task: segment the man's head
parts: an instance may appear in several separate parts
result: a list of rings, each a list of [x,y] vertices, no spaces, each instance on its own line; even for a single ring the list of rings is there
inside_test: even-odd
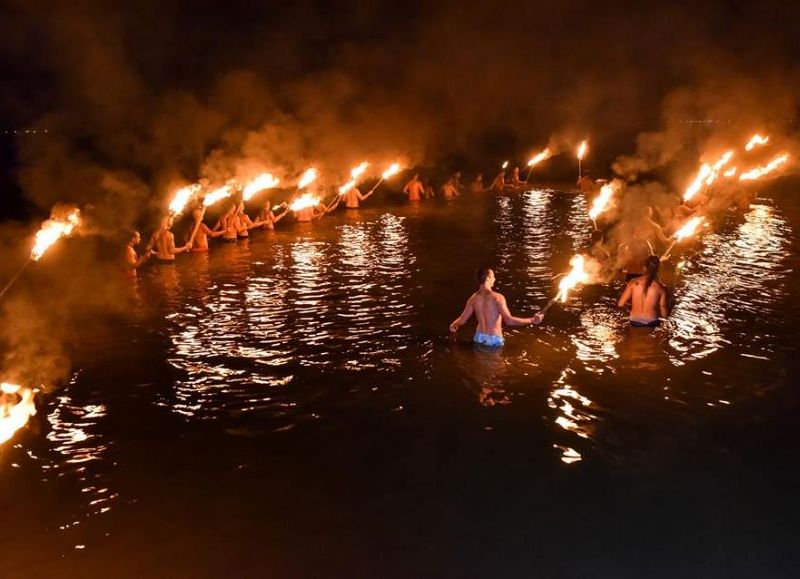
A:
[[[495,281],[495,276],[494,271],[490,268],[485,266],[478,269],[476,273],[476,279],[479,286],[484,286],[488,289],[491,289]]]
[[[129,243],[132,246],[137,246],[141,241],[141,237],[139,232],[135,230],[133,231],[132,231],[130,236]]]
[[[171,215],[167,215],[162,221],[162,228],[166,230],[172,229],[171,228],[173,224],[173,216]]]

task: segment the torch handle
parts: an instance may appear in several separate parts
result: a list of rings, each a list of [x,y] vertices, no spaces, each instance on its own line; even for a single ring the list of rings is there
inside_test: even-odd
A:
[[[368,194],[372,194],[377,188],[384,180],[382,176],[381,178],[369,192]]]
[[[204,209],[200,219],[196,222],[192,232],[189,238],[188,243],[189,246],[192,246],[197,233],[203,221],[203,217],[205,212],[205,209]]]
[[[9,289],[15,282],[20,276],[27,267],[33,260],[29,258],[17,272],[3,288],[0,292],[0,298],[2,298]]]
[[[547,312],[552,305],[557,301],[557,296],[549,300],[545,306],[541,311],[540,313],[543,315]]]
[[[676,244],[678,240],[674,240],[667,249],[665,253],[661,256],[661,261],[664,261],[670,257],[670,252]]]

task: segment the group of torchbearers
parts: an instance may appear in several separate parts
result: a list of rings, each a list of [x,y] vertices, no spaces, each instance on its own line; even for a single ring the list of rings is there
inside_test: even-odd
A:
[[[611,230],[615,237],[626,240],[614,248],[614,256],[604,242],[604,233],[595,227],[592,257],[602,262],[614,262],[614,268],[625,276],[627,284],[619,300],[619,307],[630,307],[630,324],[634,327],[655,327],[669,314],[667,292],[659,279],[659,264],[669,254],[670,240],[663,230],[672,228],[672,223],[683,221],[709,202],[709,197],[697,196],[691,205],[678,200],[669,206],[660,208],[657,222],[651,207],[643,205],[633,216],[613,226]],[[142,240],[138,232],[133,232],[126,246],[126,269],[133,275],[142,264],[151,259],[157,263],[174,264],[176,255],[187,252],[209,252],[209,238],[219,238],[226,243],[249,237],[249,231],[258,228],[271,229],[292,210],[297,222],[307,223],[331,213],[343,202],[347,209],[355,209],[375,192],[375,188],[364,194],[354,185],[345,188],[328,203],[314,197],[309,203],[299,204],[285,202],[274,206],[268,201],[254,219],[249,216],[241,199],[230,201],[227,209],[212,228],[203,221],[206,209],[201,199],[195,201],[191,211],[193,226],[185,244],[177,246],[172,232],[173,214],[164,217],[159,228],[151,237],[142,255],[137,254],[136,248]],[[496,274],[489,268],[481,268],[477,274],[478,289],[468,300],[463,312],[449,327],[454,333],[474,315],[478,321],[474,342],[488,346],[504,345],[502,325],[519,326],[541,323],[547,310],[556,298],[531,318],[519,318],[510,313],[504,296],[492,290]],[[484,186],[482,174],[477,174],[468,186],[463,185],[461,171],[451,175],[440,187],[441,197],[449,201],[457,199],[467,189],[473,193],[518,190],[526,185],[517,166],[507,173],[505,165],[488,188]],[[414,203],[433,198],[435,194],[430,181],[423,181],[416,172],[402,189],[409,202]],[[582,174],[577,181],[578,190],[588,195],[596,194],[606,180],[595,181]],[[667,247],[661,259],[655,254]]]

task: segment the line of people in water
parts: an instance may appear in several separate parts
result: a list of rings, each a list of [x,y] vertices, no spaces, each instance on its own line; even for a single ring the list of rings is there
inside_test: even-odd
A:
[[[606,231],[594,231],[590,255],[624,274],[627,284],[619,300],[619,307],[630,307],[630,324],[634,327],[652,327],[668,316],[667,291],[658,278],[660,261],[654,252],[670,245],[661,223],[656,223],[651,206],[641,206],[633,217],[617,222],[607,233],[625,241],[615,246],[613,256],[605,241]],[[212,228],[204,223],[205,209],[201,199],[197,199],[191,210],[193,225],[187,242],[177,247],[172,231],[173,219],[171,215],[164,217],[158,230],[154,232],[142,255],[137,254],[136,248],[141,242],[140,233],[133,231],[126,245],[126,269],[134,277],[138,268],[150,259],[159,264],[174,264],[176,255],[188,252],[208,252],[210,238],[218,238],[227,243],[249,237],[250,230],[261,228],[272,230],[289,213],[291,200],[274,206],[268,200],[254,219],[246,213],[243,200],[233,201]],[[462,313],[449,327],[454,333],[474,315],[479,323],[473,340],[482,345],[499,346],[504,343],[502,324],[514,326],[540,324],[545,315],[540,312],[529,318],[519,318],[510,313],[504,297],[492,289],[495,278],[493,269],[483,268],[477,274],[478,289],[468,300]],[[334,212],[342,201],[347,209],[356,209],[374,193],[375,187],[365,194],[354,186],[340,194],[335,194],[330,202],[319,201],[294,211],[295,221],[307,223]],[[499,172],[489,189],[484,187],[482,175],[477,173],[468,190],[476,193],[520,188],[525,183],[519,179],[519,168],[513,168],[508,178],[505,169]],[[429,180],[424,182],[416,172],[405,185],[403,191],[409,202],[414,203],[435,197]],[[441,196],[447,200],[457,199],[466,190],[457,171],[441,187]],[[681,222],[708,199],[699,199],[692,208],[678,202],[666,211],[666,219]],[[596,193],[604,181],[595,181],[583,175],[577,182],[579,190],[587,194]],[[663,224],[665,215],[660,215]]]

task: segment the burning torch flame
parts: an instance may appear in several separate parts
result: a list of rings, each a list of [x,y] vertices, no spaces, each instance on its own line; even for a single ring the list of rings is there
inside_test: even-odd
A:
[[[755,180],[760,178],[772,172],[780,166],[787,162],[789,158],[788,154],[784,153],[773,160],[765,166],[753,169],[740,175],[739,178],[740,181]]]
[[[225,198],[229,197],[232,193],[232,185],[226,185],[211,192],[206,195],[203,201],[203,204],[206,208]]]
[[[696,177],[683,194],[683,200],[686,202],[690,201],[699,191],[708,177],[712,174],[713,170],[710,164],[704,163],[701,167]]]
[[[399,163],[393,163],[382,175],[382,180],[386,180],[395,175],[401,170]]]
[[[676,241],[680,241],[688,237],[693,235],[696,231],[705,221],[704,217],[697,216],[690,219],[672,235]]]
[[[30,417],[36,414],[36,408],[34,402],[34,395],[36,390],[9,383],[0,383],[0,445],[8,440],[21,428],[26,424]],[[4,400],[13,396],[19,396],[20,400],[13,404],[5,402]]]
[[[31,252],[31,259],[37,261],[42,257],[49,247],[53,245],[60,238],[71,234],[75,226],[79,225],[80,219],[80,209],[74,208],[63,218],[50,218],[44,222],[35,237],[35,242]]]
[[[737,171],[737,167],[732,167],[723,173],[724,178],[725,177],[730,178],[736,175]]]
[[[550,151],[549,147],[543,150],[533,157],[527,162],[527,167],[532,167],[545,160],[546,160],[552,156],[551,149]]]
[[[353,180],[358,179],[366,170],[369,166],[369,163],[365,161],[359,164],[358,166],[351,170],[351,176]]]
[[[720,170],[730,161],[733,156],[733,151],[728,151],[721,156],[714,164],[703,163],[697,175],[694,180],[686,190],[683,197],[684,201],[688,202],[695,196],[704,185],[707,187],[711,185],[715,182],[719,175]]]
[[[363,162],[351,170],[351,179],[349,181],[339,188],[339,194],[343,195],[356,186],[358,182],[359,177],[365,172],[369,165],[369,162]]]
[[[247,201],[253,197],[257,193],[264,190],[274,188],[278,186],[281,180],[268,173],[263,173],[259,175],[243,189],[243,200]]]
[[[201,184],[194,184],[182,188],[177,191],[169,205],[169,210],[173,215],[177,215],[181,213],[192,196],[196,194],[201,188]]]
[[[571,270],[567,275],[563,277],[559,283],[559,291],[555,299],[566,303],[568,292],[577,285],[585,283],[589,280],[589,274],[585,271],[584,266],[585,260],[584,256],[580,254],[576,254],[570,259]]]
[[[501,167],[503,170],[507,169],[508,165],[509,165],[509,161],[504,161],[501,166]]]
[[[303,189],[309,185],[316,180],[317,176],[317,171],[313,168],[308,168],[304,173],[298,183],[297,186],[298,189]]]
[[[756,146],[763,145],[767,144],[769,141],[769,137],[763,137],[756,133],[748,142],[745,146],[745,150],[749,151],[753,150]]]
[[[309,193],[305,193],[300,195],[297,199],[290,204],[289,209],[296,212],[311,207],[316,207],[319,203],[319,198]]]
[[[582,141],[579,147],[577,152],[577,156],[578,160],[582,160],[586,154],[588,150],[588,142],[589,141],[586,140]]]
[[[589,217],[594,221],[599,215],[607,210],[614,193],[619,187],[619,185],[615,180],[614,182],[603,185],[598,196],[593,201],[592,206],[589,211]]]

